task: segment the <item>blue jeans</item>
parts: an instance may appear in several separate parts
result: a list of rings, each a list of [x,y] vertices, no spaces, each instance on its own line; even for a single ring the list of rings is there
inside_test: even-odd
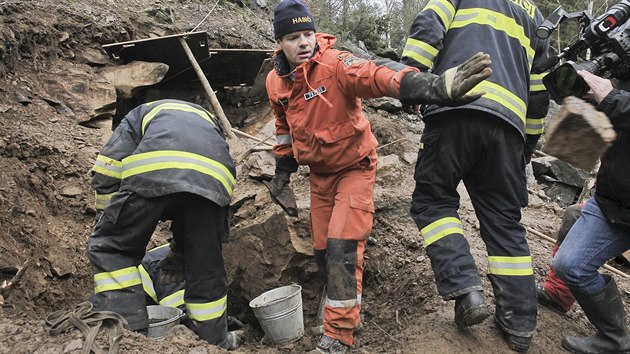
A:
[[[610,259],[617,256],[630,248],[630,233],[612,225],[603,214],[595,198],[590,198],[582,210],[581,216],[570,230],[553,260],[552,266],[558,276],[565,281],[572,291],[578,290],[585,293],[592,294],[604,288],[606,284],[598,270]]]

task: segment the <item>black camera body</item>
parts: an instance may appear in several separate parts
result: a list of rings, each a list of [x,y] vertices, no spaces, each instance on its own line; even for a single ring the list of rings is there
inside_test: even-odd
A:
[[[577,40],[565,48],[556,56],[550,58],[532,70],[536,73],[541,73],[553,68],[543,79],[543,83],[554,100],[559,103],[566,97],[570,96],[581,97],[588,92],[589,87],[577,73],[578,70],[584,70],[599,76],[621,79],[630,78],[630,12],[630,0],[623,0],[613,6],[604,14],[593,20],[587,11],[572,13],[566,13],[560,6],[540,25],[536,33],[538,37],[544,39],[548,38],[561,22],[568,19],[576,19],[582,26]],[[585,52],[590,49],[592,57],[588,60],[584,59]],[[554,68],[562,60],[562,64]]]

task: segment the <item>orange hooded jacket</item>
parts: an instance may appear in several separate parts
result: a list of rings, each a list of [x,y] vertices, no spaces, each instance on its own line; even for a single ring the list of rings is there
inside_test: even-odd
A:
[[[370,98],[386,96],[398,98],[401,79],[406,72],[418,70],[392,61],[385,65],[378,65],[371,61],[356,57],[350,53],[331,48],[337,40],[334,36],[323,33],[316,34],[317,44],[314,56],[291,72],[282,51],[276,52],[275,67],[267,76],[266,86],[270,104],[276,116],[276,132],[278,144],[273,147],[277,157],[294,156],[299,164],[308,165],[313,172],[323,174],[335,173],[354,165],[363,159],[379,145],[371,131],[369,122],[362,113],[361,98]]]

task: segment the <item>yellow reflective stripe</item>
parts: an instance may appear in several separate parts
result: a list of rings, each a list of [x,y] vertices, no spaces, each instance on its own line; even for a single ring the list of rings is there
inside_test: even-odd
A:
[[[168,102],[159,105],[152,109],[143,117],[142,126],[142,135],[144,135],[145,129],[147,124],[159,113],[163,110],[175,110],[198,114],[202,118],[209,122],[213,125],[215,125],[214,121],[213,121],[209,112],[195,108],[191,106],[184,104]]]
[[[412,38],[408,38],[405,45],[402,55],[413,59],[427,67],[432,67],[434,58],[438,55],[438,49],[425,42]]]
[[[179,307],[180,305],[184,305],[184,294],[185,290],[183,289],[165,297],[161,300],[159,302],[160,305],[172,307]]]
[[[151,278],[147,271],[141,263],[138,267],[140,274],[144,291],[148,295],[153,299],[156,304],[159,303],[156,293],[154,289],[154,286]]]
[[[110,201],[114,194],[118,193],[116,192],[115,192],[107,194],[100,194],[96,192],[95,193],[95,208],[98,210],[103,210],[108,202]]]
[[[170,150],[160,150],[133,155],[123,159],[123,166],[122,179],[127,178],[138,174],[165,169],[189,169],[206,174],[218,180],[225,188],[230,196],[235,185],[235,181],[234,177],[227,167],[220,163],[204,156],[189,152]]]
[[[527,54],[530,65],[531,65],[536,51],[531,46],[531,41],[525,34],[524,28],[515,21],[515,19],[498,12],[486,9],[479,8],[459,9],[451,25],[451,28],[460,28],[472,24],[483,25],[487,25],[498,31],[503,32],[509,36],[519,41]]]
[[[122,166],[121,162],[112,158],[104,156],[99,154],[96,159],[94,166],[92,167],[92,171],[111,177],[119,179],[121,178]]]
[[[448,29],[455,14],[455,9],[453,5],[447,0],[431,0],[426,6],[423,10],[431,10],[435,12],[441,20],[446,29]]]
[[[545,118],[541,118],[537,119],[533,118],[526,118],[526,134],[532,135],[536,135],[541,134],[544,132],[544,126]]]
[[[475,87],[472,91],[486,91],[486,94],[482,97],[484,98],[492,100],[507,108],[515,114],[525,123],[526,113],[526,105],[524,101],[516,95],[505,88],[495,83],[487,81],[483,81]]]
[[[118,290],[142,284],[142,281],[137,267],[133,266],[128,268],[120,269],[115,271],[98,273],[94,275],[95,289],[95,293],[112,290]]]
[[[542,80],[547,74],[548,73],[544,73],[540,74],[531,74],[530,77],[530,92],[541,91],[547,90],[546,89],[542,81]]]
[[[517,256],[513,257],[507,256],[488,256],[488,273],[496,275],[521,276],[533,275],[532,260],[531,256]]]
[[[200,321],[205,321],[214,319],[222,316],[226,309],[227,305],[227,295],[222,298],[218,300],[211,302],[199,304],[187,303],[185,304],[190,319]]]
[[[446,236],[453,234],[463,234],[463,227],[461,222],[458,218],[452,217],[447,217],[438,220],[421,229],[421,233],[426,247],[435,242]]]

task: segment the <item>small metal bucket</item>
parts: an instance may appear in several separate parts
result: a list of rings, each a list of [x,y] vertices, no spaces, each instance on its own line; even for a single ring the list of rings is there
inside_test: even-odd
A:
[[[249,304],[265,333],[266,338],[276,345],[299,340],[304,333],[303,315],[301,291],[301,287],[295,284],[270,290],[252,300]]]
[[[178,324],[179,324],[180,320],[184,315],[183,311],[178,308],[158,305],[153,305],[151,306],[147,306],[147,310],[149,322],[149,326],[147,334],[147,337],[156,339],[164,337],[168,330]]]

